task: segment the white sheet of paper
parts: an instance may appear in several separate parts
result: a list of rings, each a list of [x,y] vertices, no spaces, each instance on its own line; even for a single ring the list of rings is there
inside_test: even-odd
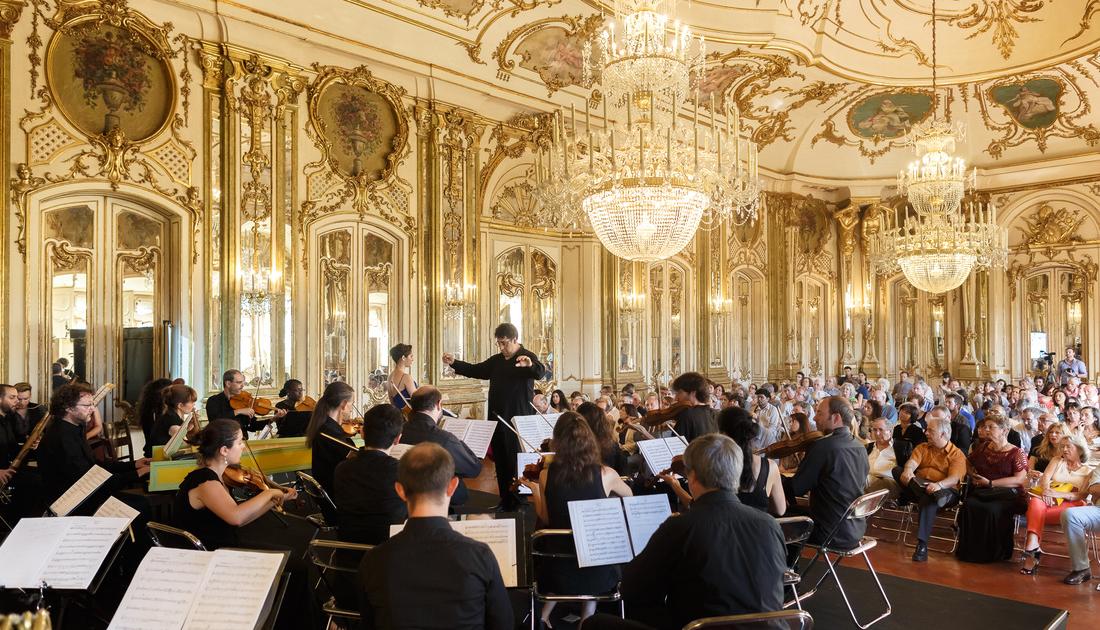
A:
[[[498,421],[472,420],[468,426],[465,436],[463,440],[477,458],[484,459],[491,442],[493,436],[497,428]]]
[[[8,588],[36,588],[44,581],[53,589],[86,589],[99,571],[105,558],[129,522],[120,518],[72,517],[51,518],[23,518],[0,547],[0,586]]]
[[[77,507],[111,477],[111,473],[97,465],[94,465],[49,507],[56,516],[66,516]]]
[[[522,440],[520,444],[522,450],[530,452],[532,448],[537,449],[544,440],[552,437],[554,423],[560,414],[547,415],[545,420],[541,415],[515,416],[511,419],[516,429],[526,442]]]
[[[470,424],[472,420],[446,417],[442,419],[442,429],[456,436],[459,440],[464,440]]]
[[[24,518],[19,521],[0,547],[0,588],[35,588],[39,587],[42,571],[56,547],[70,526],[69,519],[63,518]]]
[[[477,519],[464,521],[448,521],[452,528],[463,535],[487,544],[497,561],[505,587],[518,587],[518,561],[516,553],[516,521],[512,519]],[[403,530],[405,523],[390,525],[389,536],[392,538]]]
[[[135,509],[114,497],[109,497],[94,514],[95,517],[120,518],[126,519],[128,525],[139,515],[139,511]]]
[[[200,596],[183,625],[184,630],[226,630],[254,628],[258,623],[269,593],[278,574],[283,558],[282,554],[238,551],[222,549],[215,552],[200,589]]]
[[[653,534],[666,519],[672,515],[667,494],[656,494],[627,497],[622,498],[624,511],[629,530],[631,543],[635,555],[641,553]]]
[[[634,558],[621,502],[618,498],[569,501],[568,506],[579,567],[599,566],[625,563]]]
[[[187,429],[190,425],[190,419],[188,419],[173,436],[170,437],[167,443],[163,446],[163,451],[166,457],[170,459],[181,449],[184,444],[187,432]],[[192,413],[197,413],[193,411]]]
[[[115,613],[108,630],[179,630],[192,606],[213,555],[209,552],[153,547],[141,562],[124,597]]]
[[[531,464],[536,464],[544,454],[539,453],[519,452],[517,455],[517,476],[521,475],[526,465]],[[531,490],[521,484],[518,489],[518,494],[523,495],[528,495],[533,494]]]
[[[406,452],[416,445],[399,443],[394,445],[389,451],[389,455],[395,459],[399,460],[404,454]]]
[[[669,468],[673,457],[683,453],[686,447],[678,437],[665,438],[635,442],[649,469],[650,474],[655,475]]]

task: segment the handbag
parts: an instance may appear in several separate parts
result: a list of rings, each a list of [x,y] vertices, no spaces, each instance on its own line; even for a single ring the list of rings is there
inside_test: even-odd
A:
[[[1058,492],[1074,492],[1079,490],[1071,483],[1067,482],[1049,482],[1049,489]],[[1043,498],[1043,488],[1040,486],[1034,486],[1029,489],[1029,493],[1038,497]],[[1055,498],[1054,501],[1056,506],[1061,504],[1067,499],[1061,498]]]

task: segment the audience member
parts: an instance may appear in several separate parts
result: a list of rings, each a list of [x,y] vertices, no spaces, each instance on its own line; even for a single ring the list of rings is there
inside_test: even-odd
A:
[[[1022,513],[1025,508],[1023,487],[1026,480],[1027,468],[1026,453],[1008,441],[1011,423],[1003,414],[991,414],[980,424],[979,431],[982,438],[969,457],[971,486],[966,500],[962,505],[958,521],[959,537],[957,556],[966,562],[991,562],[1011,559],[1013,550],[1014,515]]]
[[[963,452],[950,441],[952,426],[949,412],[945,407],[937,406],[927,413],[926,442],[916,446],[904,467],[895,469],[896,478],[902,488],[901,500],[917,501],[919,508],[919,519],[916,548],[912,557],[913,561],[922,562],[927,560],[928,542],[937,512],[958,503],[960,497],[959,486],[966,474],[966,458]]]

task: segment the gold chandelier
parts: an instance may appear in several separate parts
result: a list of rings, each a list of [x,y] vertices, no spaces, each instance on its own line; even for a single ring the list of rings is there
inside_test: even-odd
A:
[[[889,274],[900,270],[914,287],[933,294],[942,293],[961,286],[973,269],[1005,265],[1007,258],[1007,231],[997,225],[995,208],[988,203],[976,200],[963,204],[968,188],[973,188],[976,173],[967,170],[966,160],[954,155],[957,139],[965,138],[965,126],[937,119],[936,3],[932,1],[932,80],[933,116],[927,124],[914,126],[909,139],[918,157],[898,174],[898,192],[906,196],[916,214],[908,215],[903,209],[900,216],[887,213],[878,235],[871,242],[870,257],[876,273]]]
[[[582,122],[574,109],[554,114],[551,142],[535,166],[546,223],[569,228],[589,225],[603,244],[615,255],[628,260],[650,262],[670,257],[686,247],[700,226],[712,227],[728,220],[739,224],[756,218],[760,195],[757,149],[748,137],[742,137],[738,111],[724,106],[720,121],[713,96],[710,100],[710,110],[700,115],[699,95],[688,95],[692,70],[702,70],[706,44],[673,19],[677,0],[628,0],[616,6],[616,18],[596,40],[595,48],[585,45],[585,79],[601,77],[604,90],[602,124],[594,125],[588,101]]]

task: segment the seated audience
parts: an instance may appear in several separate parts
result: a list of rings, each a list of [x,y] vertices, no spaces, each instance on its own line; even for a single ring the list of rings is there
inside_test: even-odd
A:
[[[945,396],[944,406],[950,415],[952,426],[951,442],[961,450],[964,454],[969,452],[972,444],[975,424],[973,417],[962,408],[963,397],[955,392]]]
[[[923,420],[923,414],[918,406],[913,403],[905,403],[898,408],[898,422],[893,429],[892,439],[895,445],[904,442],[904,446],[894,452],[898,457],[898,465],[903,466],[914,448],[927,440],[925,433],[926,427]]]
[[[1033,407],[1027,407],[1020,411],[1018,415],[1019,422],[1014,427],[1015,431],[1020,435],[1020,446],[1026,453],[1030,453],[1032,449],[1033,443],[1038,437],[1042,435],[1039,425],[1040,410]]]
[[[436,443],[422,443],[407,451],[398,464],[396,492],[406,502],[409,516],[402,531],[365,554],[359,570],[362,628],[417,630],[445,629],[466,630],[513,630],[516,624],[497,561],[488,546],[455,532],[448,523],[447,516],[450,498],[458,484],[453,462],[447,451]]]
[[[938,510],[957,504],[960,497],[959,486],[966,474],[966,457],[960,449],[950,442],[952,427],[949,410],[938,405],[926,414],[925,419],[928,424],[926,431],[927,441],[915,447],[905,466],[895,469],[896,477],[902,489],[901,500],[916,501],[919,507],[919,521],[916,548],[912,557],[913,561],[922,562],[927,560],[928,549],[927,545]]]
[[[1002,414],[988,413],[979,426],[980,440],[969,457],[970,473],[970,487],[966,501],[962,505],[958,521],[959,537],[957,556],[967,562],[991,562],[1011,559],[1013,550],[1014,516],[1025,510],[1024,492],[1027,470],[1026,454],[1008,441],[1012,422]]]
[[[339,537],[343,541],[365,544],[377,544],[389,538],[389,525],[403,522],[408,516],[404,501],[397,495],[394,485],[397,480],[398,460],[390,456],[390,449],[401,439],[404,416],[395,406],[387,403],[374,406],[365,413],[361,430],[364,446],[352,456],[336,465],[334,476],[334,494],[332,498],[337,509],[336,523]],[[413,397],[414,410],[416,398],[425,387],[421,387]]]
[[[885,418],[880,417],[871,422],[871,434],[873,441],[867,445],[869,472],[865,492],[869,493],[884,489],[889,492],[888,499],[897,499],[901,492],[901,488],[893,477],[892,470],[897,467],[899,459],[907,460],[908,453],[903,457],[899,458],[897,451],[906,448],[907,441],[896,445],[892,438],[891,431]]]
[[[620,496],[632,496],[632,492],[615,470],[602,464],[596,437],[584,417],[574,411],[561,414],[555,424],[553,434],[554,455],[549,464],[544,467],[536,483],[521,477],[519,482],[533,491],[531,497],[539,521],[554,529],[572,529],[567,503],[571,501],[606,498],[611,495]],[[614,588],[619,579],[619,569],[617,565],[579,568],[574,558],[546,558],[540,565],[539,574],[536,578],[543,592],[559,595],[591,595],[607,593]],[[561,545],[561,549],[551,549],[552,545],[547,545],[548,551],[573,552],[572,540],[549,541]],[[554,606],[553,601],[543,604],[541,619],[545,625]],[[591,616],[595,610],[595,602],[584,602],[581,619]]]
[[[624,568],[621,587],[629,622],[604,614],[596,615],[583,626],[585,630],[617,628],[656,628],[660,630],[680,629],[693,620],[704,617],[778,611],[783,605],[782,577],[785,569],[784,537],[776,521],[760,511],[743,505],[736,496],[742,473],[743,449],[726,435],[705,435],[690,443],[683,455],[689,487],[695,499],[691,511],[668,519],[658,528],[643,551]]]
[[[1056,421],[1049,423],[1042,437],[1030,452],[1029,463],[1029,477],[1034,480],[1038,480],[1046,469],[1050,461],[1060,454],[1062,441],[1065,437],[1065,425]]]
[[[460,480],[457,489],[451,497],[452,506],[463,505],[468,499],[469,493],[462,478],[475,478],[481,473],[482,467],[480,461],[468,446],[455,435],[439,427],[439,420],[443,417],[442,395],[439,389],[430,385],[420,385],[409,400],[412,412],[402,432],[401,443],[415,445],[427,441],[434,442],[446,449],[451,456],[455,466],[455,471]]]
[[[1089,456],[1088,446],[1080,436],[1067,436],[1061,443],[1061,454],[1052,459],[1029,498],[1027,512],[1027,536],[1024,547],[1024,565],[1020,572],[1031,575],[1037,572],[1042,552],[1040,545],[1044,526],[1059,522],[1063,511],[1073,507],[1083,506],[1088,495],[1092,468],[1086,464]]]

